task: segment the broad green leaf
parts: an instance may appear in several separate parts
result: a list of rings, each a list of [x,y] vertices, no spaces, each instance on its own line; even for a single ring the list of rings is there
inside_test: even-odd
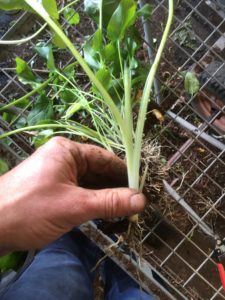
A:
[[[62,101],[63,102],[67,104],[69,103],[70,104],[74,102],[76,97],[75,97],[74,93],[70,90],[68,89],[64,89],[66,90],[61,91],[59,95]]]
[[[84,47],[84,58],[88,65],[92,68],[96,70],[97,70],[101,67],[99,54],[93,49],[92,45],[92,41],[87,41]]]
[[[0,273],[6,272],[11,270],[15,270],[16,271],[23,262],[24,260],[24,253],[22,252],[15,252],[10,254],[9,254],[5,256],[0,257]]]
[[[136,11],[137,5],[136,1],[132,0],[121,0],[120,4],[119,5],[113,14],[111,18],[107,27],[107,35],[111,41],[121,40],[124,36],[127,29],[132,25],[133,25],[136,19],[137,15]]]
[[[2,175],[8,171],[9,169],[8,165],[4,160],[0,159],[0,175]]]
[[[25,108],[29,103],[30,102],[28,98],[24,98],[26,99],[23,99],[23,101],[20,101],[16,106],[20,108]]]
[[[22,59],[18,57],[16,59],[16,72],[18,76],[18,79],[24,84],[29,84],[34,88],[40,84],[40,83],[35,75],[32,71],[31,69],[26,62]]]
[[[27,5],[25,1],[19,0],[0,0],[0,9],[5,10],[15,10],[19,9],[26,10],[31,10],[29,6],[30,5]]]
[[[26,126],[27,122],[26,117],[21,117],[16,121],[15,126],[17,128],[22,128]]]
[[[65,9],[64,12],[64,17],[70,25],[75,25],[79,24],[80,20],[80,16],[73,8],[69,8],[69,7]]]
[[[103,0],[105,1],[99,0],[84,0],[84,9],[87,14],[93,19],[97,22],[99,22],[99,15],[100,5],[102,1],[103,3],[102,11],[103,21],[103,27],[106,28],[110,19],[112,15],[116,9],[120,2],[120,0]]]
[[[131,69],[134,69],[138,67],[138,61],[135,56],[136,50],[137,52],[138,47],[137,43],[132,39],[128,37],[126,40],[125,48],[127,52],[127,54],[129,58],[129,65]]]
[[[106,67],[102,67],[104,68],[99,69],[95,75],[97,78],[103,85],[106,90],[108,90],[110,86],[112,78],[111,79],[111,75],[109,71]]]
[[[42,0],[42,4],[45,9],[52,18],[58,20],[59,18],[59,14],[58,12],[56,0]]]
[[[112,43],[110,43],[106,45],[103,50],[103,54],[104,58],[107,63],[112,62],[115,58],[116,54],[117,56],[118,54],[117,50],[114,44]]]
[[[102,33],[100,29],[98,29],[93,36],[92,41],[92,46],[93,50],[98,51],[96,52],[101,52],[102,50]]]
[[[41,122],[42,121],[48,120],[53,118],[53,104],[51,100],[45,95],[40,95],[37,100],[37,101],[34,105],[33,109],[30,112],[27,119],[29,127],[30,126],[35,125]]]
[[[84,57],[89,66],[94,69],[97,70],[101,67],[101,53],[103,49],[102,42],[102,34],[100,30],[98,29],[93,36],[92,39],[87,41],[84,47]]]
[[[199,81],[196,76],[195,73],[191,72],[187,72],[185,78],[185,88],[186,92],[192,95],[192,96],[196,94],[199,91],[200,85]]]
[[[56,70],[55,69],[55,65],[53,53],[52,49],[52,45],[42,46],[44,45],[37,45],[34,49],[39,55],[47,61],[47,66],[50,71]]]
[[[18,57],[16,59],[16,71],[18,75],[23,77],[25,79],[31,81],[35,81],[36,79],[36,77],[29,66],[28,65],[24,60]]]
[[[153,7],[153,6],[149,4],[145,4],[137,13],[137,16],[139,17],[141,16],[145,18],[143,19],[147,19],[152,15]]]
[[[104,62],[113,74],[115,76],[119,76],[121,71],[119,57],[118,49],[116,43],[108,43],[104,48],[102,52],[102,57],[104,61]]]
[[[11,114],[7,112],[3,112],[2,116],[3,120],[9,123],[11,122],[12,118],[12,114]]]

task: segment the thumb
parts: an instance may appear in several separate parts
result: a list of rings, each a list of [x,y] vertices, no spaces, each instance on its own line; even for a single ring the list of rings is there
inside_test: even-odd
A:
[[[145,203],[145,199],[144,195],[135,190],[126,188],[116,188],[114,189],[90,190],[86,190],[87,194],[86,196],[88,197],[87,202],[90,206],[91,219],[95,218],[99,218],[110,219],[114,217],[129,216],[138,213],[144,209]]]

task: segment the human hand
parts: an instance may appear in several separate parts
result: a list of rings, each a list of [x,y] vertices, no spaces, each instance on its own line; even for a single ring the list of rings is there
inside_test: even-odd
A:
[[[40,248],[69,231],[74,227],[94,218],[112,218],[117,216],[132,215],[144,209],[145,200],[143,195],[134,190],[126,188],[90,189],[90,185],[99,186],[99,183],[117,181],[126,176],[126,168],[124,162],[113,154],[96,146],[76,143],[61,137],[57,137],[52,139],[27,159],[15,168],[0,178],[0,252],[4,253],[16,250],[27,250]]]

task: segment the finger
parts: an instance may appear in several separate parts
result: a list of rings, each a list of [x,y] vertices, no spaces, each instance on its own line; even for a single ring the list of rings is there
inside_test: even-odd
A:
[[[113,189],[95,190],[96,191],[91,190],[83,189],[82,194],[82,198],[86,200],[85,202],[87,207],[86,211],[88,214],[88,219],[100,218],[109,219],[116,217],[129,216],[138,213],[144,209],[145,203],[145,198],[143,194],[139,193],[135,190],[130,189],[126,188],[117,188]]]
[[[96,146],[87,144],[82,144],[74,142],[62,137],[54,137],[50,141],[36,151],[36,154],[41,153],[51,153],[51,156],[57,157],[60,152],[61,159],[67,158],[66,161],[69,161],[71,167],[76,174],[75,174],[78,179],[83,181],[87,183],[97,183],[105,181],[111,181],[115,182],[115,186],[121,185],[127,186],[127,177],[126,166],[123,160],[119,158],[113,153]],[[72,161],[68,160],[68,154],[71,154]]]
[[[81,175],[82,180],[88,183],[91,182],[91,183],[95,182],[112,181],[120,183],[125,186],[127,183],[127,176],[126,165],[124,161],[119,158],[113,153],[99,147],[93,145],[85,144],[73,143],[75,159],[77,159],[77,149],[79,149],[80,157],[80,163],[79,163],[81,170],[77,173]]]

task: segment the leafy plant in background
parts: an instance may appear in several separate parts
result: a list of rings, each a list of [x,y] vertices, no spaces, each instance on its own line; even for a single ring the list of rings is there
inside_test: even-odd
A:
[[[200,87],[200,83],[195,73],[193,72],[186,72],[184,82],[185,87],[185,91],[191,95],[192,96],[196,95],[199,91]]]
[[[54,61],[51,47],[44,48],[40,47],[35,50],[46,59],[50,74],[50,78],[44,82],[40,81],[24,61],[17,59],[17,73],[21,81],[32,86],[33,90],[22,98],[12,102],[1,110],[17,105],[35,94],[39,93],[34,108],[30,112],[27,118],[28,126],[16,129],[11,132],[3,134],[1,138],[23,131],[36,130],[47,130],[49,135],[51,129],[60,132],[84,136],[101,144],[108,149],[119,149],[125,151],[128,172],[129,188],[140,189],[140,165],[144,126],[146,118],[147,108],[152,91],[155,75],[167,40],[173,17],[173,0],[169,0],[169,14],[167,24],[153,64],[148,72],[136,57],[136,53],[141,44],[140,40],[134,25],[140,15],[148,16],[151,11],[151,7],[147,6],[141,11],[137,11],[137,1],[131,0],[112,1],[106,0],[85,1],[85,9],[98,25],[95,33],[86,43],[84,47],[84,59],[70,39],[63,32],[59,24],[59,15],[55,0],[36,0],[12,1],[0,0],[0,9],[23,9],[35,12],[43,18],[53,32],[55,44],[61,47],[67,47],[77,61],[62,71],[57,70]],[[91,90],[85,91],[79,89],[74,71],[74,67],[77,63],[81,66],[92,84]],[[76,121],[72,117],[76,112],[81,110],[87,113],[91,119],[92,129]],[[43,90],[50,85],[55,92],[53,99]],[[137,101],[136,96],[139,86],[144,86],[141,97]],[[61,98],[62,102],[56,104],[53,110],[53,100]],[[129,221],[138,223],[138,216],[132,216]],[[73,16],[68,8],[64,12],[64,16]],[[56,121],[50,121],[56,113],[61,117]],[[74,25],[80,19],[77,15],[72,21]],[[134,111],[137,116],[137,121],[133,119]]]
[[[11,270],[15,270],[15,271],[19,269],[20,266],[21,268],[21,262],[25,259],[26,255],[24,252],[15,252],[8,255],[1,257],[0,258],[0,273],[2,273]]]

